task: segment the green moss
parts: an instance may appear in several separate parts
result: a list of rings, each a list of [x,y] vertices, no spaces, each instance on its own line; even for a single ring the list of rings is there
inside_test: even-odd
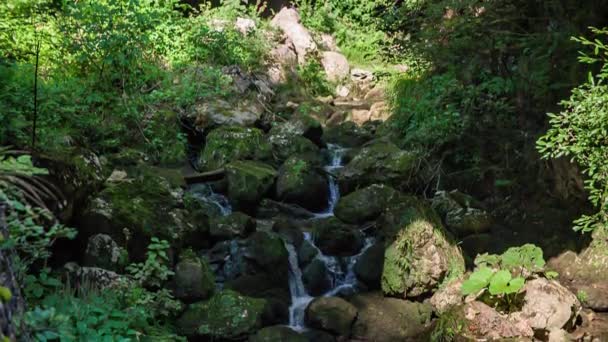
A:
[[[228,185],[228,194],[230,199],[238,203],[256,203],[264,197],[273,186],[277,174],[276,170],[269,165],[263,163],[251,161],[237,161],[226,165]]]
[[[385,259],[382,276],[382,289],[385,294],[391,296],[397,296],[403,294],[406,290],[404,282],[404,270],[409,268],[407,264],[402,264],[408,261],[400,262],[400,254],[395,246],[391,245],[385,252]]]
[[[431,342],[450,342],[454,341],[456,337],[459,337],[466,327],[467,323],[466,319],[462,317],[462,311],[460,307],[456,307],[444,313],[438,320],[432,333],[431,338]]]
[[[237,126],[223,126],[214,130],[207,136],[206,145],[201,156],[200,163],[201,167],[206,170],[214,170],[220,168],[233,161],[240,159],[265,160],[269,160],[271,156],[271,149],[261,130],[254,128],[248,128]]]

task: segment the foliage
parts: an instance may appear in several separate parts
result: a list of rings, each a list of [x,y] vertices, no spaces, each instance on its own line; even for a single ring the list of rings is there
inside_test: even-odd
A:
[[[315,96],[325,96],[330,95],[333,93],[331,85],[327,79],[322,65],[318,61],[311,59],[304,64],[298,66],[298,76],[301,84],[310,95]]]
[[[573,90],[570,98],[561,102],[563,109],[559,114],[549,114],[551,128],[538,141],[537,146],[544,158],[568,158],[573,162],[581,166],[587,179],[585,183],[585,187],[589,194],[589,200],[598,211],[591,215],[585,215],[575,221],[575,230],[587,232],[608,227],[608,166],[606,162],[608,155],[608,148],[606,144],[608,140],[608,87],[605,83],[608,79],[608,48],[603,41],[598,38],[593,40],[581,37],[574,40],[591,48],[592,54],[582,53],[579,59],[582,63],[592,64],[600,63],[600,70],[594,75],[590,73],[587,82]],[[605,39],[608,34],[608,29],[592,29],[594,34]]]
[[[143,263],[138,263],[132,264],[127,267],[127,270],[139,284],[157,288],[162,286],[168,278],[174,274],[169,268],[169,258],[167,253],[170,247],[169,243],[165,240],[160,240],[154,236],[147,248],[146,259]]]

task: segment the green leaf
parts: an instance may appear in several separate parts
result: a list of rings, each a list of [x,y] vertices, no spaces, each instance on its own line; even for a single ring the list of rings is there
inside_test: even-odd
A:
[[[482,267],[471,274],[471,276],[462,284],[461,291],[463,295],[467,295],[476,293],[487,287],[491,278],[495,271],[487,267]]]
[[[509,282],[512,278],[512,276],[510,272],[506,270],[500,270],[494,274],[490,281],[489,290],[490,295],[497,295],[504,294],[508,286]]]

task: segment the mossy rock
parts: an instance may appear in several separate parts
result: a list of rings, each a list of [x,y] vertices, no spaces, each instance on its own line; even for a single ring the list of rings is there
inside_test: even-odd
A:
[[[284,326],[272,326],[264,328],[259,331],[254,335],[249,338],[249,342],[308,342],[309,340],[305,337],[297,332],[288,327]]]
[[[350,336],[353,323],[357,315],[357,308],[342,298],[336,297],[319,297],[312,301],[306,309],[305,314],[305,320],[308,326],[314,328],[327,331],[340,336]]]
[[[267,195],[273,187],[277,174],[276,170],[269,165],[260,162],[250,161],[236,161],[226,165],[226,169],[228,184],[228,197],[234,204],[246,206],[252,204],[257,205],[263,197]]]
[[[256,222],[252,217],[240,212],[234,212],[226,216],[222,216],[211,219],[209,232],[212,239],[215,241],[231,240],[237,238],[245,238],[250,234],[256,230]]]
[[[272,324],[279,324],[288,322],[289,318],[289,307],[291,303],[291,297],[288,284],[286,277],[276,277],[274,273],[270,272],[264,272],[255,274],[245,274],[235,279],[225,283],[225,288],[236,291],[246,296],[254,298],[261,298],[266,300],[268,304],[263,316],[265,322]]]
[[[381,280],[383,269],[384,257],[385,249],[383,243],[376,243],[365,251],[356,262],[354,270],[357,277],[362,283],[366,285],[368,289],[380,289]]]
[[[251,259],[264,270],[275,274],[276,279],[286,279],[288,271],[288,253],[282,239],[277,234],[261,231],[260,231],[253,234],[248,240],[248,249],[247,256]]]
[[[305,158],[297,156],[292,156],[280,167],[276,187],[276,194],[278,199],[288,202],[297,204],[310,210],[317,211],[322,209],[326,206],[328,195],[328,185],[327,178],[319,172],[319,167],[314,163]]]
[[[394,201],[399,201],[401,196],[399,192],[390,187],[385,185],[374,184],[349,194],[341,198],[338,202],[334,210],[336,217],[345,222],[355,224],[362,223],[375,219],[385,210],[388,205]]]
[[[357,254],[363,246],[363,237],[361,232],[356,227],[344,223],[334,217],[314,220],[312,229],[313,237],[315,244],[325,255],[340,256],[351,256]]]
[[[409,187],[414,181],[414,173],[418,165],[418,156],[413,152],[400,150],[397,146],[391,143],[380,141],[361,148],[357,154],[338,174],[338,183],[343,194],[349,193],[359,188],[365,187],[374,184],[384,184],[392,186],[398,189]]]
[[[414,298],[429,294],[443,283],[461,275],[465,270],[464,258],[460,249],[456,244],[454,240],[443,227],[439,218],[429,206],[418,204],[416,207],[408,206],[402,207],[396,211],[401,213],[400,220],[396,222],[400,228],[394,240],[388,247],[385,254],[382,278],[382,289],[385,295],[406,298]]]
[[[286,122],[274,126],[269,133],[270,135],[301,136],[309,140],[319,146],[322,144],[321,140],[323,133],[323,127],[318,121],[308,114],[302,113],[296,113]]]
[[[185,257],[182,257],[182,260],[176,265],[174,279],[175,288],[174,292],[177,299],[188,302],[204,300],[210,298],[215,289],[215,281],[214,276],[207,262],[193,255]]]
[[[202,338],[212,340],[236,340],[245,338],[259,330],[263,325],[263,321],[262,317],[266,307],[267,303],[264,299],[252,298],[241,295],[239,293],[229,290],[223,290],[215,295],[207,301],[191,304],[177,321],[176,325],[179,333],[192,338]]]
[[[331,287],[331,280],[329,277],[327,267],[324,262],[318,259],[315,259],[304,268],[302,272],[302,280],[307,293],[312,296],[318,296],[322,295],[328,291]]]
[[[262,131],[258,129],[236,126],[222,126],[210,132],[207,137],[205,146],[200,158],[199,165],[203,170],[214,170],[220,168],[233,161],[238,160],[270,160],[271,156],[271,150],[270,146],[266,140]]]
[[[374,138],[373,131],[359,126],[351,121],[347,121],[336,126],[326,128],[323,137],[324,142],[341,146],[347,148],[352,148],[359,147]]]
[[[298,155],[314,155],[319,153],[319,148],[311,141],[305,137],[288,133],[275,131],[270,133],[268,137],[268,141],[272,147],[275,164],[280,165],[291,156]]]

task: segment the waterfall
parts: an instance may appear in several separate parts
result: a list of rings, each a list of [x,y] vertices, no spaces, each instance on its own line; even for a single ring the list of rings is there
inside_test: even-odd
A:
[[[342,164],[344,153],[348,150],[344,148],[337,145],[332,144],[328,144],[328,150],[330,159],[329,164],[325,166],[325,171],[329,173],[328,180],[329,191],[328,204],[327,209],[323,212],[316,215],[316,217],[320,218],[333,216],[333,212],[338,201],[340,197],[340,193],[338,183],[335,176],[337,171],[339,171],[343,166]]]
[[[299,331],[305,329],[304,320],[305,310],[308,305],[314,298],[308,295],[305,289],[302,279],[302,272],[299,266],[298,261],[297,253],[294,246],[291,244],[285,243],[288,252],[289,258],[290,273],[289,276],[289,285],[292,302],[289,311],[289,326],[293,329]]]
[[[198,183],[200,184],[195,184],[189,187],[188,192],[202,204],[209,207],[209,209],[215,211],[218,215],[222,216],[226,216],[232,213],[232,208],[229,202],[228,198],[221,194],[214,192],[212,188],[209,184],[205,183]]]

